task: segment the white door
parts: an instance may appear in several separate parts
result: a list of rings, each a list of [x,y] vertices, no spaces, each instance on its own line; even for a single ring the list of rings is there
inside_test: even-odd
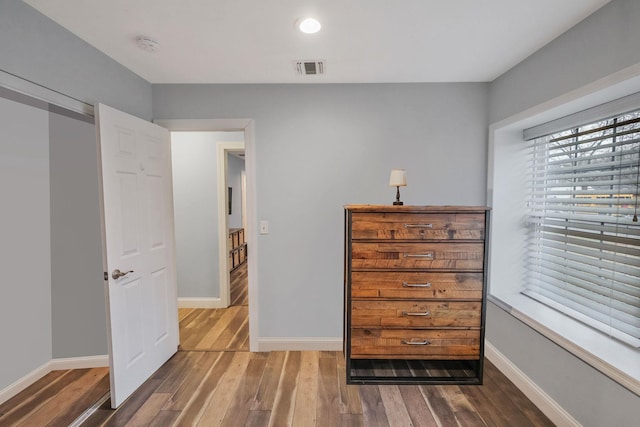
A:
[[[166,129],[98,103],[95,112],[102,171],[103,236],[106,256],[105,275],[109,337],[109,352],[112,408],[116,408],[176,352],[179,343],[178,328],[171,162],[169,133]]]

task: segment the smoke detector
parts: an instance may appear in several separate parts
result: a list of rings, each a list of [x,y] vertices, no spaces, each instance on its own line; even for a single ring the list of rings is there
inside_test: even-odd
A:
[[[145,36],[139,36],[136,40],[138,47],[143,50],[148,52],[153,53],[157,52],[159,49],[159,43],[155,40],[149,37]]]
[[[315,75],[320,75],[325,73],[325,60],[299,60],[294,62],[294,64],[297,74],[302,76]]]

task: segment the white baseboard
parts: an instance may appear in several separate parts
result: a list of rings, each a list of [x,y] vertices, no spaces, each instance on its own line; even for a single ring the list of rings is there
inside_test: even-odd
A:
[[[51,371],[50,366],[50,362],[47,362],[11,384],[0,391],[0,404],[5,402],[31,385]]]
[[[101,355],[97,356],[78,357],[70,358],[53,359],[49,363],[50,367],[50,371],[56,370],[79,369],[92,368],[105,367],[109,367],[109,359],[108,355]]]
[[[520,370],[520,369],[501,353],[489,342],[485,340],[485,357],[492,363],[512,382],[558,427],[581,427],[581,424],[576,420]]]
[[[178,308],[208,308],[213,309],[222,308],[226,308],[222,303],[220,298],[197,298],[179,297],[177,301],[178,305]]]
[[[289,337],[263,337],[258,339],[258,351],[333,351],[341,351],[343,347],[343,339],[340,337]]]
[[[0,404],[5,402],[25,389],[50,372],[56,370],[79,369],[99,367],[109,367],[108,355],[102,355],[100,356],[94,356],[70,358],[58,359],[53,359],[38,367],[13,383],[0,391]]]

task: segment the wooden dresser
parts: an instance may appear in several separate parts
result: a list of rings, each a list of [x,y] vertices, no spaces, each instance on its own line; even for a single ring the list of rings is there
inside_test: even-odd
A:
[[[486,289],[485,282],[486,249],[489,209],[484,207],[454,206],[397,206],[351,205],[345,207],[345,349],[347,382],[351,384],[388,383],[400,384],[431,383],[480,384],[482,380]]]
[[[245,240],[244,229],[242,228],[233,228],[229,230],[228,240],[229,254],[229,267],[230,271],[233,271],[245,262],[247,258],[247,245]]]

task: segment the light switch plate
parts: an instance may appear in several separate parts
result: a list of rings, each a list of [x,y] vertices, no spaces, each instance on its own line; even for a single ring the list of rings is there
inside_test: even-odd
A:
[[[268,221],[264,220],[261,220],[259,224],[259,233],[262,234],[269,234],[269,225]]]

